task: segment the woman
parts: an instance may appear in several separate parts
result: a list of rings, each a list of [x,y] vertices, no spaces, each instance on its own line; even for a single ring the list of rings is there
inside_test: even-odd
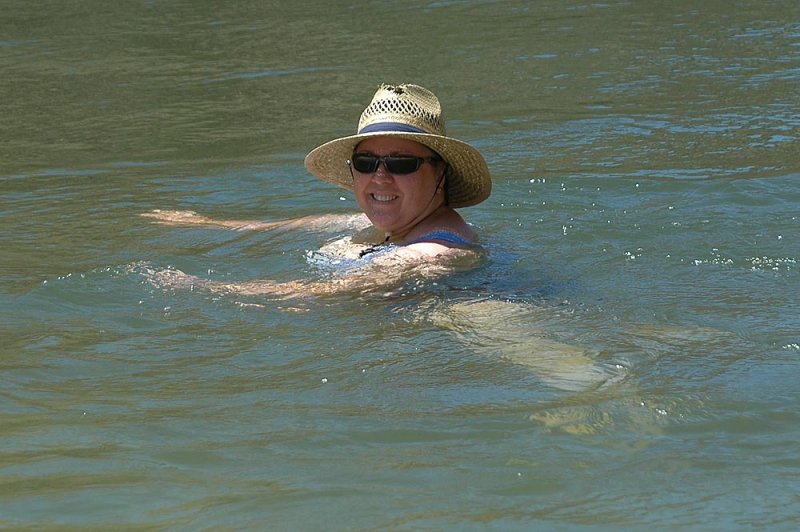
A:
[[[446,136],[440,105],[436,96],[422,86],[408,85],[381,85],[360,117],[357,134],[329,141],[313,150],[305,157],[305,166],[315,176],[352,190],[363,216],[320,216],[273,222],[215,221],[187,211],[154,211],[145,215],[161,223],[176,225],[213,225],[242,230],[266,230],[283,227],[329,230],[346,226],[361,229],[357,234],[324,247],[319,251],[354,261],[347,275],[326,281],[281,283],[262,281],[238,284],[214,283],[173,271],[169,272],[172,283],[186,283],[211,289],[291,297],[329,293],[344,290],[363,290],[392,284],[409,275],[435,276],[446,270],[446,263],[475,250],[476,234],[454,209],[475,205],[485,200],[491,193],[491,178],[485,160],[476,149],[461,141]]]
[[[216,221],[185,211],[155,211],[145,215],[161,223],[180,225],[209,225],[241,230],[264,230],[294,227],[317,231],[335,231],[346,227],[361,229],[354,235],[323,246],[318,253],[331,257],[333,263],[349,266],[328,280],[283,282],[259,281],[232,284],[208,281],[173,270],[158,273],[159,283],[207,288],[211,290],[285,298],[386,289],[406,279],[428,278],[450,272],[462,260],[477,257],[476,234],[454,209],[478,204],[490,195],[491,181],[487,165],[478,151],[464,143],[446,136],[438,100],[430,91],[415,85],[381,86],[361,116],[357,134],[328,142],[311,151],[304,160],[308,170],[318,177],[352,190],[363,214],[352,216],[314,216],[276,222]],[[614,380],[615,373],[597,365],[581,348],[552,341],[529,320],[536,308],[484,297],[442,306],[434,305],[424,313],[434,324],[454,332],[464,345],[533,369],[547,384],[566,390],[592,388]]]

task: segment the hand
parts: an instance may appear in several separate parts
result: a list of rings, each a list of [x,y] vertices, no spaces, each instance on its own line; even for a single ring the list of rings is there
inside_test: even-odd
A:
[[[225,228],[240,231],[266,230],[285,225],[291,222],[286,221],[268,222],[264,222],[248,220],[217,220],[198,214],[194,211],[186,210],[166,210],[154,209],[153,211],[141,214],[141,216],[152,219],[155,224],[185,227],[201,226],[208,227]]]
[[[166,225],[179,226],[187,226],[215,224],[210,218],[200,215],[193,211],[187,210],[164,210],[156,209],[150,212],[141,214],[141,216],[152,219],[154,223]]]

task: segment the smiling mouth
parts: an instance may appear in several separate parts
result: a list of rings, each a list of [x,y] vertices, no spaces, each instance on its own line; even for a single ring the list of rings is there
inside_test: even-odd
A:
[[[397,198],[399,196],[394,195],[390,195],[374,194],[375,193],[371,194],[372,199],[379,202],[389,202]]]

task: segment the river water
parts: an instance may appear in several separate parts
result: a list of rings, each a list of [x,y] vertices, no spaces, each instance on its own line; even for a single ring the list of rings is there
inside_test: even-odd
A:
[[[796,529],[800,524],[800,157],[800,5],[795,0],[555,1],[268,2],[152,1],[3,1],[0,19],[0,462],[0,528],[329,529]],[[203,277],[236,281],[312,279],[322,274],[309,256],[332,236],[295,232],[248,233],[155,225],[139,215],[154,209],[189,209],[217,218],[273,220],[298,215],[351,212],[357,207],[347,192],[308,176],[301,162],[311,147],[353,131],[358,115],[379,83],[415,82],[433,89],[441,98],[451,134],[480,148],[492,169],[495,190],[489,201],[461,212],[481,233],[488,255],[479,266],[431,284],[410,281],[390,295],[342,294],[299,303],[183,290],[160,285],[155,274],[175,268]]]

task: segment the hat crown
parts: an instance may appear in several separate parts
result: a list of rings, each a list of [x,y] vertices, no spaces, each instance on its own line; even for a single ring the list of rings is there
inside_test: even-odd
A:
[[[431,134],[445,136],[445,127],[440,104],[438,98],[430,91],[420,86],[411,84],[381,85],[373,97],[372,101],[362,113],[358,125],[359,133],[366,127],[376,124],[400,124],[417,128]]]

